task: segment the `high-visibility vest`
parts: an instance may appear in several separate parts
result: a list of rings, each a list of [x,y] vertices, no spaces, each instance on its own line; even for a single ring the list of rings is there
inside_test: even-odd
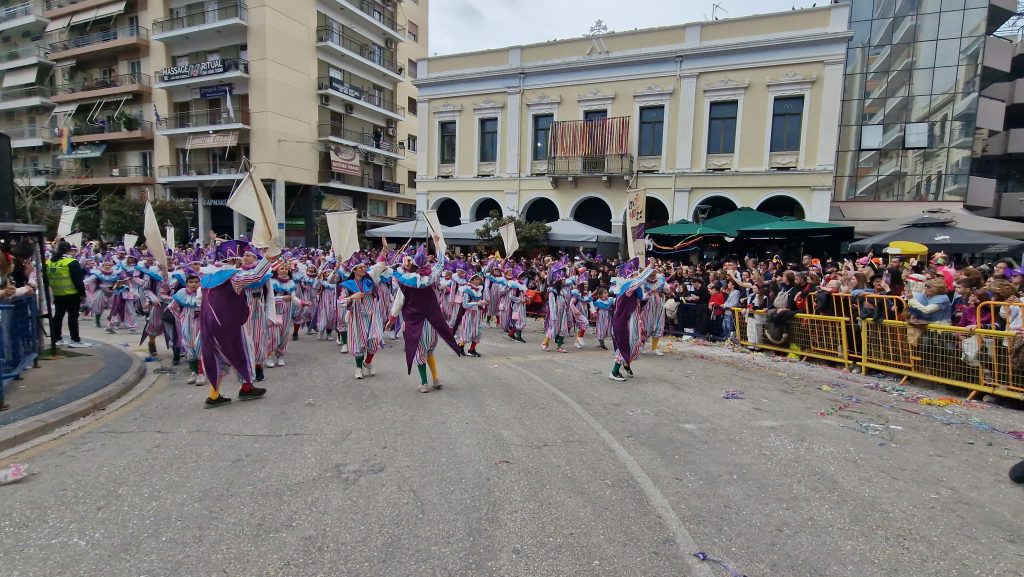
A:
[[[71,277],[69,264],[76,260],[70,257],[65,257],[57,261],[47,261],[47,274],[51,290],[54,296],[64,296],[77,294],[78,291]]]

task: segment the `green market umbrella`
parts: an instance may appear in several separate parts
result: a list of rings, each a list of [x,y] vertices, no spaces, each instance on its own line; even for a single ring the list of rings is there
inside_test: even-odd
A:
[[[690,236],[705,235],[726,236],[725,232],[706,225],[701,225],[684,219],[674,223],[646,230],[646,234],[673,236]]]
[[[757,211],[749,207],[743,207],[734,211],[706,220],[704,226],[724,231],[727,236],[734,237],[739,237],[739,230],[780,220],[779,218],[767,213]]]
[[[784,238],[797,237],[801,238],[817,236],[842,237],[836,240],[852,240],[854,233],[854,227],[846,225],[807,221],[788,216],[774,221],[742,228],[738,231],[740,238]]]

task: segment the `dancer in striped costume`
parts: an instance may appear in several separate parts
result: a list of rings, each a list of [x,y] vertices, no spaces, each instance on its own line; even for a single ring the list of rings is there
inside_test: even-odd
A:
[[[194,274],[188,274],[186,278],[185,287],[178,290],[172,298],[169,307],[177,322],[179,338],[179,345],[183,350],[188,361],[191,372],[187,384],[205,385],[205,378],[200,367],[200,320],[199,315],[201,304],[201,296],[199,292],[200,278]]]
[[[608,350],[605,341],[611,336],[612,328],[612,315],[615,299],[609,295],[607,289],[600,288],[594,301],[594,306],[597,311],[597,327],[596,329],[599,346],[602,350]]]
[[[241,384],[238,395],[241,400],[260,398],[266,393],[266,389],[253,386],[253,371],[252,347],[248,342],[245,326],[249,317],[249,309],[244,292],[248,287],[258,285],[265,286],[273,263],[263,257],[244,271],[230,266],[207,269],[201,281],[202,299],[200,311],[201,353],[204,369],[210,384],[210,391],[205,403],[207,408],[219,406],[228,403],[231,399],[220,395],[219,388],[221,378],[232,367],[235,371]],[[243,241],[226,241],[216,248],[216,255],[226,260],[234,260],[243,250],[258,255],[256,251]]]
[[[547,303],[547,312],[545,320],[545,338],[541,349],[548,352],[550,341],[554,338],[558,353],[566,353],[567,351],[564,347],[564,338],[572,329],[573,320],[569,310],[568,303],[571,289],[575,281],[573,277],[566,278],[567,271],[565,262],[558,262],[551,266],[548,276]]]
[[[575,344],[575,348],[580,349],[585,346],[584,337],[589,326],[590,306],[591,298],[587,289],[586,278],[582,276],[583,280],[577,283],[577,288],[572,289],[570,295],[569,306],[572,319],[572,327],[575,331],[576,340]]]
[[[664,276],[653,270],[645,280],[644,292],[649,296],[641,309],[642,318],[641,322],[642,330],[641,338],[645,343],[649,337],[651,341],[651,353],[658,356],[663,356],[663,352],[658,349],[660,338],[664,335],[665,317],[665,294],[666,280]]]
[[[619,267],[617,279],[613,279],[613,293],[617,293],[613,317],[613,341],[615,353],[615,363],[609,376],[611,380],[621,381],[626,380],[620,372],[623,368],[630,377],[634,376],[631,366],[632,361],[639,357],[642,342],[638,309],[640,302],[648,298],[645,292],[646,278],[654,271],[653,267],[646,268],[638,275],[632,274],[636,267],[636,258]]]
[[[318,335],[318,340],[328,340],[331,331],[337,330],[339,321],[337,276],[331,269],[321,270],[315,285],[317,294],[315,320],[316,318],[316,331]]]
[[[359,379],[377,374],[372,364],[374,356],[379,349],[380,341],[374,330],[376,307],[374,288],[376,280],[383,271],[384,265],[378,262],[369,272],[365,263],[359,260],[352,260],[347,268],[352,271],[350,278],[340,284],[338,302],[346,314],[348,345],[350,353],[355,357],[357,367],[355,377]]]
[[[349,272],[342,264],[338,264],[330,278],[331,282],[337,284],[334,293],[333,310],[330,314],[335,332],[335,341],[337,345],[341,347],[340,352],[345,355],[349,352],[348,337],[348,315],[340,299],[341,283],[345,278],[349,276]]]
[[[463,293],[461,289],[467,285],[468,279],[465,269],[466,265],[464,261],[454,262],[452,273],[450,279],[450,283],[447,288],[448,292],[447,299],[449,306],[449,326],[456,327],[457,318],[462,310],[462,303]]]
[[[249,311],[248,318],[244,326],[244,330],[250,350],[250,358],[253,366],[256,382],[264,381],[264,366],[268,356],[270,345],[270,326],[278,319],[269,283],[272,273],[268,269],[264,274],[262,281],[247,284],[245,288],[245,294]],[[243,251],[241,269],[244,273],[252,270],[257,266],[258,252],[249,244]]]
[[[136,296],[131,286],[134,282],[127,272],[119,271],[113,289],[113,296],[111,302],[111,312],[108,318],[108,327],[105,331],[113,335],[115,329],[123,326],[129,329],[130,333],[134,334],[136,329],[135,314]]]
[[[461,295],[458,301],[462,310],[456,326],[458,344],[463,348],[468,342],[470,346],[467,354],[474,357],[482,356],[475,350],[481,339],[483,324],[483,314],[486,308],[487,302],[483,297],[483,277],[477,273],[465,284],[460,289]]]
[[[141,287],[141,299],[143,311],[146,315],[146,323],[143,330],[143,342],[148,337],[148,353],[147,362],[157,361],[157,353],[156,338],[164,334],[163,309],[163,303],[162,296],[166,289],[164,288],[165,280],[158,267],[141,266],[137,268],[138,276],[135,282]]]
[[[275,311],[281,322],[270,325],[270,329],[267,367],[285,366],[284,357],[287,351],[289,340],[288,332],[296,316],[300,314],[302,307],[301,301],[297,294],[297,285],[291,277],[291,272],[286,264],[282,263],[277,270],[277,274],[270,281],[275,303]]]
[[[525,293],[527,286],[516,277],[525,276],[525,272],[521,266],[517,265],[505,270],[503,276],[499,277],[488,274],[486,275],[492,286],[492,297],[496,294],[501,301],[499,305],[499,327],[506,332],[510,339],[526,343],[522,336],[522,331],[525,326],[526,312]]]
[[[507,290],[499,284],[492,282],[494,281],[486,280],[489,285],[489,290],[485,292],[484,298],[487,300],[486,314],[488,326],[492,318],[498,319],[501,313],[500,304],[501,293]]]
[[[104,312],[112,308],[114,293],[114,287],[118,280],[118,275],[113,269],[113,263],[109,260],[101,263],[98,269],[94,269],[91,273],[91,277],[95,278],[96,286],[96,290],[92,297],[87,304],[95,318],[96,327],[101,327],[101,318]]]
[[[464,354],[457,344],[439,301],[440,291],[436,290],[446,259],[442,253],[438,253],[438,262],[432,266],[428,265],[425,246],[421,245],[414,257],[406,257],[402,270],[394,273],[401,290],[396,295],[388,325],[392,324],[400,313],[407,322],[404,336],[407,367],[410,373],[414,363],[417,367],[422,382],[418,390],[423,394],[442,387],[438,372],[434,350],[440,336],[460,357]],[[432,386],[428,385],[427,374],[428,366],[432,376]],[[434,242],[436,248],[440,237],[435,237]]]
[[[123,302],[123,306],[115,306],[119,313],[119,322],[126,328],[130,334],[135,334],[137,327],[137,318],[140,295],[139,294],[139,286],[136,282],[137,267],[138,259],[134,256],[130,255],[125,258],[124,263],[120,265],[120,269],[127,281],[122,284],[123,290],[118,291],[115,297],[115,302],[119,297]]]
[[[318,284],[319,277],[317,268],[313,265],[306,267],[305,272],[300,279],[297,280],[302,301],[311,305],[305,307],[299,322],[307,327],[306,334],[309,335],[316,333],[319,295]]]

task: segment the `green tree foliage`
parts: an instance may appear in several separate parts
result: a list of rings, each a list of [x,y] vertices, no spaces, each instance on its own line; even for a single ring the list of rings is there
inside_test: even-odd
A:
[[[100,228],[103,236],[109,240],[118,241],[125,234],[132,234],[143,235],[145,202],[139,199],[116,196],[111,196],[104,199],[101,205],[103,213]],[[192,209],[190,204],[184,200],[166,200],[158,199],[153,201],[153,207],[156,218],[161,228],[161,233],[168,222],[175,228],[177,238],[184,241],[187,235],[187,220],[186,215],[190,213]]]
[[[514,221],[520,247],[516,253],[528,254],[545,247],[550,228],[546,223],[537,221],[527,222],[511,216],[507,217],[500,217],[498,211],[492,211],[484,226],[476,231],[479,241],[478,245],[488,251],[500,250],[504,252],[504,245],[499,233],[500,227]]]

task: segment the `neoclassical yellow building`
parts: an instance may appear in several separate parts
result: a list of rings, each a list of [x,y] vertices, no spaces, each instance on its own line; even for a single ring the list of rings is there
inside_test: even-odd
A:
[[[797,11],[613,33],[419,60],[417,77],[419,134],[423,145],[417,159],[417,209],[437,209],[443,224],[451,225],[483,219],[493,210],[534,220],[574,219],[617,234],[621,231],[627,188],[645,187],[648,192],[648,225],[718,213],[745,206],[827,222],[832,195],[849,6],[837,4]]]

